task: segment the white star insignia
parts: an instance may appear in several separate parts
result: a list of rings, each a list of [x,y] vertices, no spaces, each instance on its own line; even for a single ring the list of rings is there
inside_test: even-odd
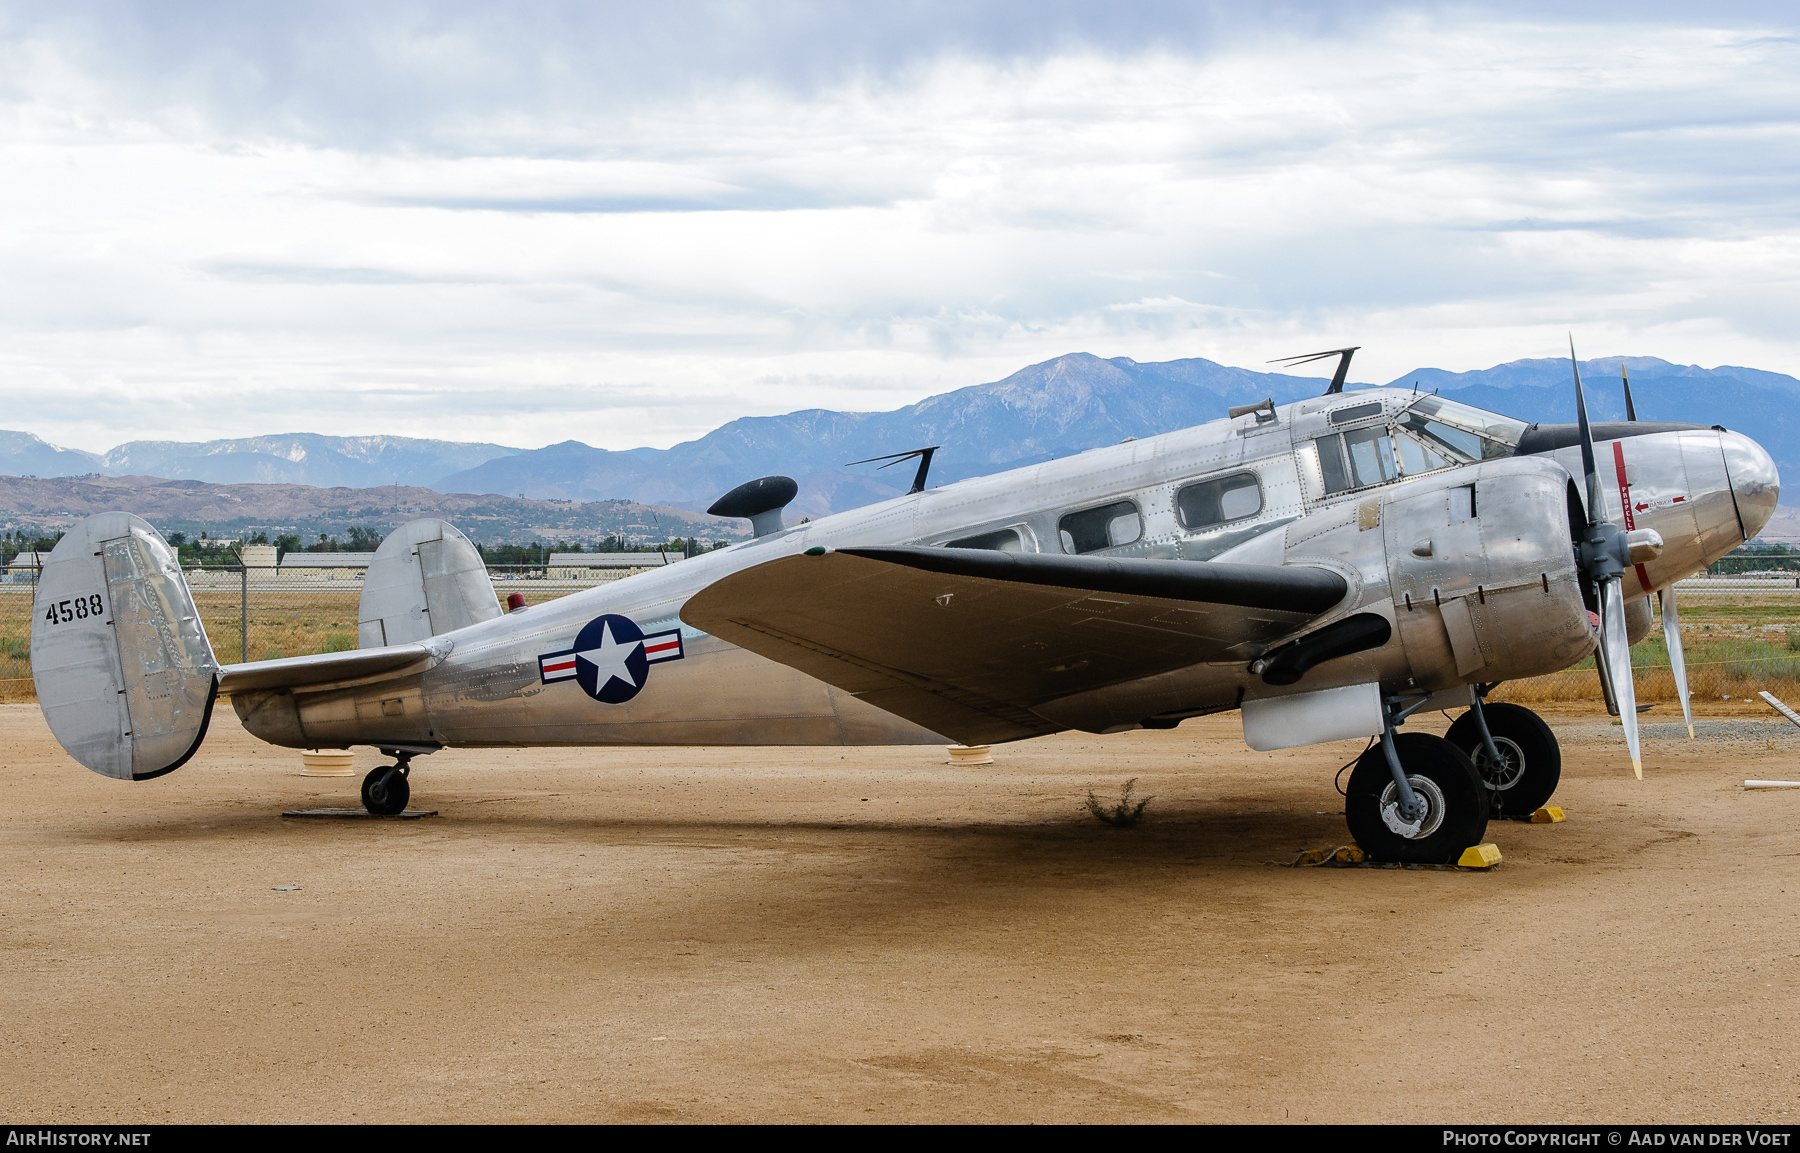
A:
[[[638,683],[629,672],[626,662],[642,645],[641,639],[622,644],[613,638],[609,623],[604,625],[600,647],[575,654],[579,660],[589,663],[596,669],[596,691],[604,689],[611,679],[619,679],[634,688],[638,687]]]

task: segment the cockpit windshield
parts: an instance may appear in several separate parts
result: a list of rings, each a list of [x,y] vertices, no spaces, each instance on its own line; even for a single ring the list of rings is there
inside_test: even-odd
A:
[[[1510,456],[1528,426],[1518,421],[1433,395],[1419,398],[1402,413],[1396,426],[1402,470],[1409,474],[1430,471],[1450,465]]]

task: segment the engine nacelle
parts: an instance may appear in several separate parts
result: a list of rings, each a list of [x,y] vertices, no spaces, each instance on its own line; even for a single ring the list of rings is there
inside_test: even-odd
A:
[[[1382,504],[1381,519],[1396,626],[1415,687],[1437,689],[1461,683],[1512,679],[1556,672],[1591,652],[1595,644],[1580,590],[1568,515],[1566,471],[1550,462],[1525,458],[1492,461],[1447,475],[1440,483],[1400,486]]]

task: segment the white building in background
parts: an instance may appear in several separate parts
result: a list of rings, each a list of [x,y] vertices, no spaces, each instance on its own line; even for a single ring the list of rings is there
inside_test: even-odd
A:
[[[321,579],[352,579],[363,576],[375,556],[374,552],[312,552],[291,551],[281,558],[278,569],[281,576],[315,577]],[[254,563],[246,556],[246,564],[254,567]]]
[[[612,552],[608,553],[554,553],[549,555],[546,565],[548,579],[559,580],[610,581],[683,560],[681,553],[657,552]]]
[[[28,584],[35,583],[38,571],[48,558],[48,553],[26,551],[18,553],[0,580],[10,584]]]

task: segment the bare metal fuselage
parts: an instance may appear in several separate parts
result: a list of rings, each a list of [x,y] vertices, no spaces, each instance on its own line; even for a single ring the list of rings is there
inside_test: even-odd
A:
[[[701,632],[680,619],[689,597],[733,571],[822,547],[935,544],[1011,528],[1029,551],[1062,552],[1060,518],[1074,511],[1130,500],[1140,512],[1142,535],[1105,556],[1320,566],[1342,574],[1351,589],[1341,604],[1300,631],[1308,632],[1357,613],[1376,613],[1393,623],[1392,640],[1374,650],[1325,662],[1293,686],[1272,686],[1250,668],[1254,655],[1111,684],[1046,702],[1035,711],[1056,726],[1103,732],[1232,708],[1248,700],[1374,681],[1386,691],[1426,690],[1550,673],[1587,656],[1594,644],[1571,545],[1570,476],[1580,474],[1576,448],[1483,460],[1330,493],[1311,444],[1320,435],[1393,421],[1419,398],[1400,390],[1377,390],[1286,405],[1273,420],[1232,419],[934,489],[808,523],[433,638],[434,664],[406,678],[235,693],[233,705],[251,733],[292,747],[942,743],[945,738],[812,677]],[[1767,454],[1741,434],[1696,430],[1635,436],[1601,445],[1605,516],[1627,528],[1656,530],[1665,548],[1626,578],[1629,596],[1653,592],[1701,568],[1755,534],[1772,513],[1779,484]],[[680,628],[683,658],[652,666],[640,692],[621,704],[603,704],[570,681],[545,682],[538,658],[569,648],[580,629],[604,613],[628,618],[647,634]],[[1257,514],[1206,530],[1183,527],[1176,493],[1196,480],[1246,470],[1255,473],[1263,498]],[[1358,425],[1332,424],[1330,417],[1350,404],[1381,406]]]

